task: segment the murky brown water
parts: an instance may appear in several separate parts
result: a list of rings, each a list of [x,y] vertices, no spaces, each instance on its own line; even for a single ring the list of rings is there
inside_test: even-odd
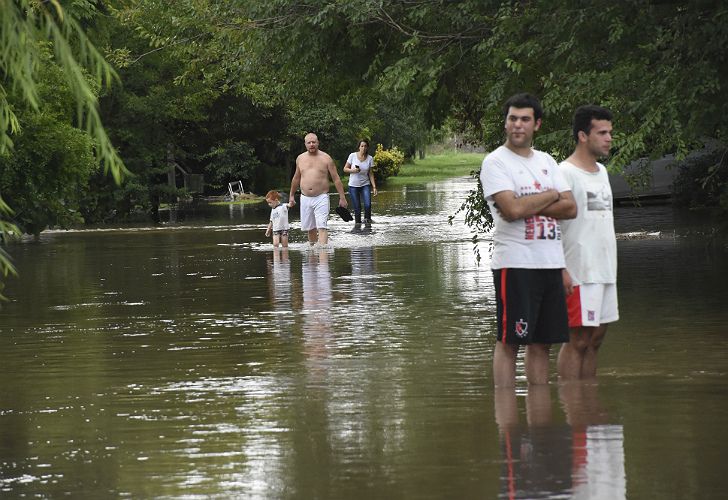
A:
[[[333,249],[307,251],[299,230],[289,251],[274,253],[264,236],[267,209],[225,208],[156,229],[44,233],[41,242],[10,247],[22,274],[6,288],[11,301],[0,312],[0,493],[11,497],[360,498],[722,498],[724,484],[722,454],[728,440],[727,252],[694,217],[663,207],[617,209],[618,232],[661,231],[661,238],[620,240],[620,322],[611,328],[601,353],[599,384],[558,386],[528,390],[522,375],[515,391],[494,392],[490,373],[495,306],[488,262],[476,266],[467,228],[446,224],[471,182],[458,180],[384,193],[375,199],[373,230],[353,233],[349,224],[332,222]]]

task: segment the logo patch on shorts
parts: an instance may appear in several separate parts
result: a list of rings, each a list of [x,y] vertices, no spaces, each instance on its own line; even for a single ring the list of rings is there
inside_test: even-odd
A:
[[[517,337],[522,338],[526,337],[528,334],[528,323],[520,319],[519,321],[515,322],[515,332]]]
[[[595,311],[591,310],[587,310],[587,314],[589,322],[590,321],[594,321],[595,319]]]

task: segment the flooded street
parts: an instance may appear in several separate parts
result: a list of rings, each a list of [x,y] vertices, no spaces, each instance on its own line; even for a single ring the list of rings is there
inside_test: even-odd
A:
[[[491,371],[495,316],[494,290],[484,241],[480,252],[487,258],[478,265],[461,215],[451,226],[447,221],[473,184],[466,178],[423,186],[382,192],[374,201],[372,230],[352,231],[352,224],[330,218],[332,248],[309,250],[298,227],[298,210],[292,211],[291,248],[276,253],[265,236],[268,207],[218,207],[163,227],[43,233],[40,243],[27,242],[9,248],[21,275],[9,281],[4,294],[11,299],[0,311],[0,494],[12,497],[357,498],[503,498],[658,499],[722,498],[724,491],[722,452],[728,442],[728,307],[728,249],[711,238],[710,223],[668,207],[616,208],[617,233],[659,233],[646,237],[625,238],[618,241],[620,321],[611,327],[600,353],[598,384],[557,384],[553,350],[551,385],[529,390],[520,364],[516,390],[494,391]]]

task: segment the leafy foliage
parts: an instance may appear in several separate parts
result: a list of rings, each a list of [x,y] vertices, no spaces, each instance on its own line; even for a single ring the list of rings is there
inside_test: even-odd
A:
[[[13,211],[0,197],[0,243],[3,243],[10,238],[16,237],[20,234],[18,228],[13,224],[2,219],[13,215]],[[9,275],[17,276],[17,271],[11,260],[7,252],[0,245],[0,273],[2,273],[2,278],[0,281],[0,301],[5,299],[1,292],[4,288],[4,281]]]
[[[83,222],[78,210],[80,195],[86,186],[90,175],[98,167],[93,155],[93,144],[90,138],[82,131],[68,124],[60,123],[47,115],[31,114],[25,119],[20,119],[24,131],[16,136],[14,152],[0,158],[0,190],[5,193],[7,202],[14,207],[13,219],[24,233],[37,234],[48,226],[69,227],[74,223]],[[43,168],[36,167],[43,164]]]
[[[570,135],[571,114],[579,104],[596,103],[609,107],[615,114],[616,141],[614,154],[609,160],[609,168],[616,172],[639,157],[656,158],[671,152],[679,159],[710,137],[725,145],[728,127],[728,93],[720,75],[728,73],[728,5],[714,1],[612,2],[608,5],[574,0],[522,2],[488,2],[465,0],[444,3],[426,0],[416,3],[385,1],[359,3],[366,14],[391,30],[394,42],[383,48],[401,51],[396,60],[380,53],[376,56],[383,78],[378,81],[383,88],[424,98],[434,110],[445,109],[442,115],[451,117],[450,125],[492,149],[502,142],[503,118],[499,109],[509,95],[526,90],[541,97],[546,113],[536,146],[562,159],[574,148]],[[437,115],[429,116],[430,123],[438,125]]]
[[[243,181],[243,186],[248,185],[248,181],[252,179],[257,169],[261,167],[261,163],[256,156],[252,146],[244,142],[231,142],[214,148],[203,157],[210,160],[206,167],[206,171],[210,174],[208,181],[218,188],[226,187],[228,182],[239,180]]]
[[[724,211],[728,211],[728,164],[728,149],[720,148],[712,151],[706,155],[697,155],[693,158],[689,158],[680,163],[679,170],[673,185],[675,199],[678,204],[692,208],[702,208],[712,206],[719,206]]]
[[[405,159],[404,154],[396,147],[387,150],[380,144],[378,144],[373,159],[373,170],[375,178],[378,182],[384,182],[388,177],[395,176],[398,174]]]
[[[48,226],[67,227],[82,220],[78,211],[80,196],[87,184],[89,177],[98,167],[93,151],[94,140],[83,131],[73,126],[75,106],[73,94],[63,75],[62,68],[51,63],[51,54],[46,43],[46,50],[41,49],[37,53],[46,61],[36,73],[36,89],[39,100],[46,103],[41,114],[24,104],[21,96],[14,93],[9,96],[9,102],[13,105],[20,128],[16,134],[13,149],[0,156],[0,192],[5,193],[5,199],[14,211],[13,219],[23,232],[37,234]]]
[[[134,27],[139,36],[150,41],[158,51],[183,62],[184,68],[177,82],[201,80],[217,90],[246,96],[257,106],[283,109],[282,129],[277,141],[286,163],[290,164],[302,148],[302,135],[312,131],[318,134],[323,149],[336,158],[345,158],[364,130],[371,131],[372,140],[390,144],[402,144],[408,149],[423,142],[429,127],[423,127],[423,114],[428,108],[407,97],[406,91],[394,95],[376,85],[380,75],[378,58],[391,35],[388,28],[362,17],[363,2],[305,2],[251,0],[243,1],[182,0],[173,4],[145,2],[133,2],[120,13],[121,18]],[[391,116],[400,119],[396,126],[392,126]]]
[[[472,171],[471,175],[475,180],[475,188],[470,191],[461,205],[455,213],[448,218],[448,222],[451,226],[454,219],[459,213],[464,212],[466,224],[473,229],[472,243],[477,262],[479,263],[481,259],[479,244],[479,234],[484,234],[491,230],[493,226],[493,220],[492,215],[485,199],[481,184],[479,180],[480,171]]]
[[[89,141],[63,126],[52,131],[46,130],[50,118],[42,115],[25,121],[19,117],[19,113],[25,114],[28,109],[36,112],[44,110],[48,102],[40,88],[40,73],[48,64],[48,47],[52,50],[54,63],[61,69],[67,91],[71,94],[76,107],[75,122],[92,138],[95,156],[111,173],[118,182],[125,172],[125,168],[102,126],[97,107],[98,88],[110,85],[115,75],[90,41],[77,21],[66,13],[57,0],[44,2],[32,0],[0,0],[0,98],[0,155],[7,166],[13,146],[12,138],[21,133],[24,122],[31,126],[43,126],[43,131],[49,134],[48,139],[68,141],[81,156],[80,171],[87,167],[83,159],[87,157]],[[0,218],[0,238],[4,241],[18,233],[18,228],[6,219]],[[0,268],[3,278],[16,271],[3,249],[0,253]],[[71,165],[69,152],[64,158],[54,158],[52,169],[65,173],[65,167],[77,168]],[[0,197],[0,217],[19,216]],[[61,212],[61,199],[53,198],[50,202]],[[32,164],[32,169],[43,169],[45,165]],[[56,148],[63,149],[64,143],[55,143]],[[4,189],[1,195],[9,195]]]
[[[265,98],[284,103],[291,119],[290,137],[298,137],[307,124],[316,123],[336,154],[341,143],[353,140],[355,129],[367,128],[376,142],[402,145],[408,150],[445,122],[492,149],[502,142],[501,104],[513,93],[527,90],[541,97],[547,114],[536,146],[563,159],[573,147],[569,132],[572,111],[580,104],[599,103],[615,112],[616,148],[608,166],[616,171],[640,157],[656,158],[672,152],[678,159],[710,137],[726,143],[728,101],[721,75],[728,74],[728,7],[723,2],[704,0],[690,2],[618,0],[605,5],[581,0],[492,1],[470,0],[402,2],[398,0],[303,1],[281,0],[248,0],[243,2],[186,0],[175,4],[174,10],[150,3],[143,30],[154,43],[187,51],[191,58],[187,74],[199,71],[205,61],[218,61],[213,74],[240,89],[266,88]],[[310,96],[315,96],[315,111],[311,111]],[[197,11],[197,19],[185,15]]]
[[[77,117],[79,124],[95,139],[96,155],[119,181],[125,172],[123,163],[110,142],[101,122],[97,106],[97,86],[110,85],[115,76],[111,68],[90,41],[77,21],[65,12],[58,1],[43,2],[30,0],[0,0],[0,45],[3,49],[0,53],[0,70],[2,78],[0,82],[0,152],[4,152],[12,146],[10,134],[19,132],[20,125],[14,110],[7,100],[7,85],[19,93],[23,101],[35,109],[39,109],[44,103],[40,96],[37,81],[38,70],[46,64],[45,47],[34,42],[50,40],[55,61],[60,67],[77,106]]]

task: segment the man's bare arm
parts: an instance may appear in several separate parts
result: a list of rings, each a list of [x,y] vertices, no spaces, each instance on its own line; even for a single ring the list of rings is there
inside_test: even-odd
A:
[[[558,201],[559,197],[559,193],[555,190],[548,190],[543,192],[526,196],[516,197],[515,192],[511,191],[502,191],[493,195],[495,203],[502,217],[506,220],[510,222],[532,216],[540,213],[550,205]]]
[[[300,169],[298,165],[298,160],[296,160],[296,168],[295,173],[291,181],[291,187],[289,195],[289,207],[295,206],[295,193],[298,189],[300,185],[301,173]]]
[[[575,200],[571,191],[564,191],[560,193],[560,198],[554,203],[548,206],[539,212],[539,215],[541,215],[558,219],[572,219],[576,217],[577,213],[577,206]]]

